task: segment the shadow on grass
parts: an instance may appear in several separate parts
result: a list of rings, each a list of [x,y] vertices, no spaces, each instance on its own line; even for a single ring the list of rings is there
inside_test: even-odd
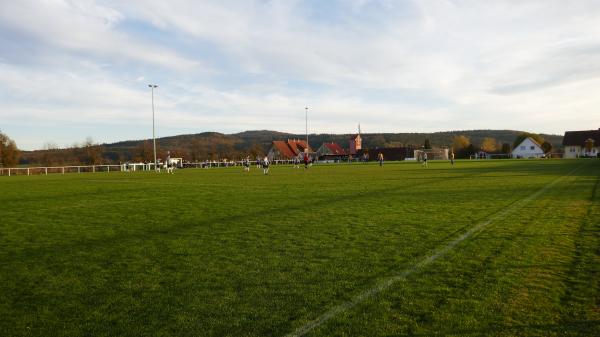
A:
[[[331,205],[340,202],[353,202],[370,198],[381,198],[388,194],[397,194],[407,190],[416,191],[415,187],[421,186],[420,181],[415,183],[403,185],[401,189],[397,187],[387,187],[366,192],[362,190],[353,193],[341,194],[319,198],[311,197],[308,202],[287,204],[277,207],[272,207],[270,203],[263,208],[250,211],[246,210],[241,214],[228,214],[223,216],[209,217],[202,220],[181,222],[156,228],[146,228],[142,231],[133,231],[119,234],[115,237],[99,237],[64,243],[59,243],[46,247],[24,248],[22,251],[24,256],[41,255],[58,252],[66,253],[78,248],[88,250],[92,247],[107,246],[115,246],[132,241],[146,241],[158,236],[163,238],[167,235],[175,235],[203,225],[210,226],[235,222],[243,218],[260,218],[266,214],[284,214],[292,212],[304,211],[308,208],[321,206],[325,203]],[[158,202],[172,198],[169,196],[152,199],[143,199],[147,201],[152,200]],[[43,211],[52,211],[51,207]],[[88,207],[87,203],[80,207]],[[107,195],[114,192],[106,191]],[[94,207],[102,204],[95,203]],[[513,200],[509,204],[519,200]],[[487,214],[481,218],[487,218]],[[272,201],[268,198],[266,202]],[[59,208],[63,212],[64,208]]]
[[[326,203],[330,205],[340,202],[352,202],[368,198],[381,198],[388,194],[397,194],[409,189],[414,194],[420,192],[413,187],[423,186],[419,181],[412,184],[403,185],[401,189],[397,187],[389,187],[366,192],[363,190],[348,194],[338,195],[334,197],[329,196],[321,198],[311,197],[310,202],[291,204],[286,204],[280,207],[273,207],[269,204],[267,209],[259,209],[252,211],[246,211],[242,214],[230,214],[223,216],[211,217],[198,221],[189,221],[156,228],[146,228],[142,231],[133,231],[125,233],[119,233],[117,237],[104,237],[90,238],[73,242],[52,245],[45,247],[25,248],[21,250],[21,257],[34,258],[39,255],[46,256],[59,252],[63,254],[83,250],[88,251],[93,247],[116,247],[121,244],[151,240],[156,237],[163,239],[167,236],[178,235],[199,226],[212,226],[234,222],[242,218],[255,218],[262,217],[265,213],[274,214],[301,211],[322,205]],[[481,216],[469,220],[469,224],[456,229],[435,243],[441,243],[468,228],[473,224],[486,219],[502,209],[493,209]],[[501,207],[509,207],[514,203],[519,202],[522,197],[522,189],[515,188],[515,193],[510,194],[517,197]],[[478,169],[477,171],[456,175],[455,178],[472,177],[491,171]],[[561,176],[569,171],[562,169]],[[159,201],[169,197],[155,199]]]
[[[409,336],[449,336],[466,335],[491,336],[503,333],[510,336],[517,335],[526,335],[529,333],[557,333],[568,336],[598,336],[600,333],[600,320],[584,320],[580,321],[571,321],[552,324],[525,324],[513,325],[491,324],[485,327],[470,329],[459,329],[431,332],[420,334],[409,334]]]

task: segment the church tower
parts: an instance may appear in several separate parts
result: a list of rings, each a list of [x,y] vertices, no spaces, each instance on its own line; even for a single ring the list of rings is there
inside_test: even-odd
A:
[[[352,136],[349,141],[349,151],[351,155],[355,155],[358,151],[362,149],[362,142],[360,124],[359,122],[358,127],[358,134]]]

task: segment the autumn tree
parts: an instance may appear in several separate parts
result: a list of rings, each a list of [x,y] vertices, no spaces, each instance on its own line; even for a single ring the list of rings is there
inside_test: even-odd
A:
[[[457,158],[468,158],[470,154],[474,153],[475,146],[470,142],[469,138],[463,135],[453,136],[452,145],[452,150],[455,154]]]
[[[6,135],[0,131],[0,166],[7,167],[12,167],[17,165],[20,157],[20,153],[15,142]]]
[[[43,148],[41,158],[41,164],[45,166],[52,166],[57,160],[56,156],[57,156],[58,145],[52,142],[46,142],[43,146]]]
[[[482,142],[481,147],[482,150],[486,152],[491,153],[495,152],[498,148],[496,139],[489,137],[485,137]]]
[[[134,153],[133,158],[135,161],[142,162],[153,162],[154,158],[153,149],[152,143],[150,141],[146,140],[141,143],[134,149]]]
[[[463,135],[459,135],[454,137],[452,143],[452,148],[456,150],[457,151],[465,148],[471,143],[468,137],[467,137]]]
[[[169,150],[171,159],[172,158],[188,158],[190,157],[190,153],[185,149],[181,147],[177,147],[170,150]]]
[[[255,143],[250,147],[249,152],[252,159],[258,157],[262,157],[265,153],[263,147],[256,143]]]
[[[97,165],[101,163],[102,159],[102,155],[103,149],[100,145],[95,143],[91,137],[87,137],[82,146],[82,150],[83,157],[81,161],[84,163],[91,165]]]
[[[539,144],[543,144],[545,139],[538,134],[526,132],[521,132],[517,137],[513,143],[513,148],[515,148],[520,145],[522,141],[529,137],[531,138]]]
[[[191,141],[189,152],[190,156],[190,158],[193,162],[197,162],[206,159],[207,155],[206,146],[205,142],[200,139],[196,138]]]

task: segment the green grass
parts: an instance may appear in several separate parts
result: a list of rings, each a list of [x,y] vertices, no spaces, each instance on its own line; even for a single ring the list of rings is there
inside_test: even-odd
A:
[[[283,336],[294,332],[341,304],[345,309],[308,332],[307,336],[383,336],[400,335],[587,336],[600,335],[600,160],[505,161],[459,161],[455,167],[435,161],[426,169],[415,163],[364,165],[316,166],[307,171],[286,166],[272,167],[269,177],[255,168],[248,174],[236,168],[178,170],[174,175],[147,173],[96,173],[37,176],[0,177],[0,336]],[[381,291],[349,304],[357,296],[390,279],[397,280]],[[480,224],[486,225],[459,243],[454,241]],[[440,250],[440,256],[428,263],[422,262]]]

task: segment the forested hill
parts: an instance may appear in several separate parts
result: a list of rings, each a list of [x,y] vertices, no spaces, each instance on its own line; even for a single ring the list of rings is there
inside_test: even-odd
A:
[[[485,138],[492,138],[501,143],[512,143],[522,131],[508,130],[467,130],[465,131],[449,131],[429,133],[374,133],[362,134],[363,142],[363,147],[408,146],[420,147],[428,139],[433,147],[451,146],[454,136],[464,135],[475,145],[481,144]],[[190,134],[167,137],[156,139],[161,147],[170,148],[191,147],[201,145],[220,145],[224,146],[231,145],[240,150],[248,149],[254,145],[258,145],[268,149],[273,140],[300,139],[305,139],[305,134],[294,134],[265,130],[249,131],[233,134],[225,134],[214,132],[208,132],[196,134]],[[347,148],[351,134],[309,134],[309,143],[314,148],[318,148],[323,142],[338,142],[342,147]],[[136,141],[127,141],[102,145],[109,149],[124,149],[137,147],[144,141],[138,140]],[[543,138],[555,147],[560,147],[563,135],[556,135],[540,134]]]
[[[190,160],[199,160],[223,158],[239,158],[248,154],[255,155],[266,153],[270,147],[272,140],[305,139],[305,134],[294,134],[265,130],[227,134],[208,132],[157,138],[157,144],[159,156],[163,157],[168,149],[175,156],[180,156]],[[82,162],[121,162],[135,160],[141,160],[146,161],[152,158],[152,140],[132,140],[106,144],[95,145],[94,149],[90,148],[86,151],[75,149],[57,149],[30,151],[23,151],[21,161],[25,164],[64,164]],[[508,130],[467,130],[426,133],[378,133],[362,134],[363,148],[408,146],[421,147],[427,138],[433,147],[440,147],[451,146],[454,136],[466,136],[472,144],[478,149],[485,138],[492,138],[499,144],[506,143],[511,144],[522,131]],[[347,149],[351,134],[309,134],[309,143],[315,150],[325,142],[335,142]],[[557,148],[561,147],[562,135],[554,135],[540,134],[543,138]],[[99,158],[86,158],[86,152],[88,157],[95,156]]]

